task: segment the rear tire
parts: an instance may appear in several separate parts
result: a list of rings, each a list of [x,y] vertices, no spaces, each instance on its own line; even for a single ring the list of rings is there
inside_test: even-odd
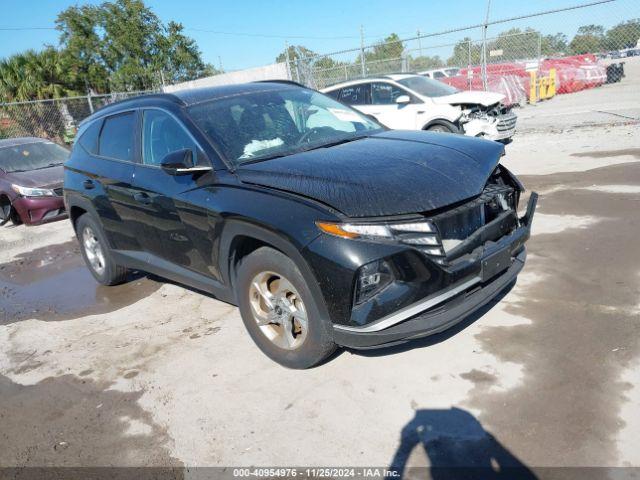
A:
[[[433,124],[429,126],[426,130],[431,132],[446,133],[461,133],[459,128],[454,124],[448,121],[444,120],[439,120],[438,123]]]
[[[11,218],[11,212],[12,208],[11,204],[9,200],[6,196],[0,196],[0,226],[6,224]]]
[[[76,235],[80,244],[80,249],[88,269],[99,283],[108,286],[120,284],[126,281],[127,269],[115,263],[112,257],[111,251],[102,230],[99,225],[89,214],[85,213],[78,218],[75,223]]]
[[[280,252],[268,247],[261,247],[242,259],[239,264],[235,283],[241,316],[247,330],[254,341],[264,354],[276,362],[288,368],[303,369],[316,365],[331,355],[337,349],[333,339],[333,330],[329,319],[323,318],[316,302],[298,268],[292,260]]]
[[[18,226],[22,224],[23,222],[18,213],[16,209],[12,206],[11,205],[10,214],[10,218],[13,224],[13,225]]]

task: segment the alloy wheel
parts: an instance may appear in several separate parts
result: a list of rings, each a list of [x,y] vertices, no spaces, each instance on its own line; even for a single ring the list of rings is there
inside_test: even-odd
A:
[[[103,251],[99,241],[93,230],[88,226],[83,229],[82,239],[83,247],[88,261],[91,267],[99,276],[103,275],[105,268],[105,261]]]
[[[261,332],[277,347],[287,350],[294,350],[300,347],[305,341],[308,331],[308,325],[307,312],[301,297],[291,282],[278,273],[268,271],[257,274],[253,279],[250,286],[249,293],[252,314]]]

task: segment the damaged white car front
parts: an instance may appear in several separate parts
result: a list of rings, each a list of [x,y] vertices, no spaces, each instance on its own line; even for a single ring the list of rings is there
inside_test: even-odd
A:
[[[485,108],[479,105],[467,105],[463,107],[459,123],[465,135],[485,138],[497,141],[505,141],[510,139],[515,134],[516,128],[517,116],[511,109],[500,104],[496,104],[489,108]]]
[[[461,108],[461,115],[458,121],[459,127],[465,135],[485,138],[497,141],[507,141],[515,134],[516,129],[517,117],[511,108],[503,105],[504,95],[495,92],[473,91],[460,91],[453,94],[434,98],[434,103],[455,106]]]

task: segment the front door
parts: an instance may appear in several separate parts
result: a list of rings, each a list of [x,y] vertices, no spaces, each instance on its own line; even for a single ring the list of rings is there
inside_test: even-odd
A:
[[[138,204],[139,211],[143,213],[139,227],[140,242],[150,255],[150,260],[166,268],[172,268],[171,264],[199,273],[212,276],[211,253],[213,249],[205,205],[208,192],[206,188],[197,188],[202,184],[204,175],[213,175],[209,173],[200,176],[186,175],[171,175],[160,168],[161,161],[167,154],[187,148],[193,152],[194,160],[203,158],[202,152],[197,143],[174,116],[165,111],[156,109],[146,109],[142,114],[142,159],[136,170],[133,185],[135,192],[134,197]]]
[[[371,103],[366,112],[376,117],[379,122],[392,129],[416,129],[416,110],[415,99],[405,90],[391,83],[383,82],[373,82],[371,85]],[[396,103],[396,99],[404,95],[409,96],[411,103],[401,104]]]

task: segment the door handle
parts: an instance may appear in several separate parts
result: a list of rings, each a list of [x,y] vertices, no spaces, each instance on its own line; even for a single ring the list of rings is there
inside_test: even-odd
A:
[[[150,204],[152,200],[151,199],[146,193],[140,192],[142,193],[137,193],[133,195],[134,200],[138,202],[146,205]]]
[[[90,190],[96,187],[93,181],[91,180],[85,180],[83,183],[83,187],[87,190]]]

